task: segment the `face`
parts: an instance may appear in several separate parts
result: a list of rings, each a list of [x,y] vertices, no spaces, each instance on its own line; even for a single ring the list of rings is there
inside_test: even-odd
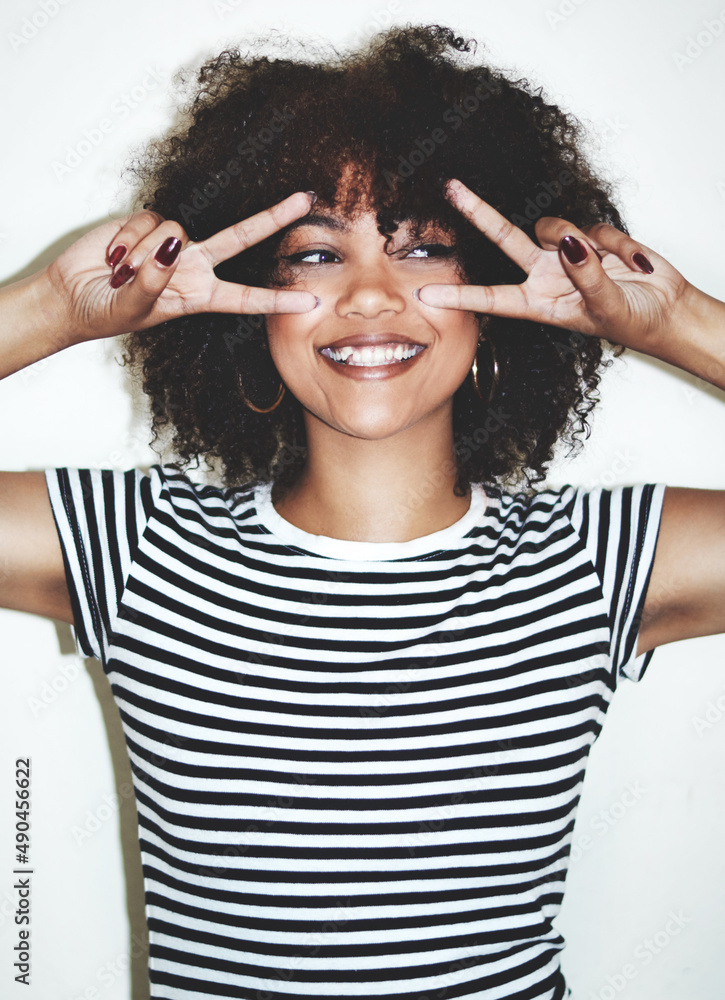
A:
[[[462,283],[453,252],[453,235],[441,228],[430,228],[413,242],[410,226],[400,225],[386,250],[386,238],[378,232],[375,213],[364,210],[350,219],[320,207],[291,227],[280,246],[279,257],[292,282],[284,287],[311,291],[322,301],[310,314],[272,314],[266,317],[270,351],[283,382],[304,407],[308,437],[322,426],[353,437],[378,440],[436,421],[446,421],[452,426],[452,396],[470,370],[480,330],[476,314],[427,307],[414,296],[414,291],[427,283]]]

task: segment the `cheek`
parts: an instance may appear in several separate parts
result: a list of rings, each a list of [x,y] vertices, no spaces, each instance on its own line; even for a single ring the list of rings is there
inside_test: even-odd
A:
[[[283,364],[285,358],[299,352],[302,346],[306,342],[308,330],[308,324],[303,321],[301,314],[273,314],[265,317],[268,342],[271,355],[276,365],[278,360]]]
[[[453,321],[461,337],[468,338],[474,343],[477,341],[480,333],[481,321],[479,314],[471,312],[456,312],[453,317]]]
[[[480,333],[480,320],[476,313],[451,312],[445,321],[440,323],[438,327],[442,342],[455,345],[455,349],[445,352],[452,366],[465,373],[472,365]]]
[[[266,317],[266,323],[270,355],[282,380],[293,395],[299,395],[294,389],[305,375],[309,378],[311,356],[310,339],[313,334],[314,324],[305,318],[305,314],[274,314]]]
[[[438,325],[441,349],[436,365],[431,368],[431,375],[435,382],[435,391],[432,385],[430,391],[450,398],[464,382],[470,371],[475,357],[480,328],[478,315],[471,313],[452,313],[446,321]]]

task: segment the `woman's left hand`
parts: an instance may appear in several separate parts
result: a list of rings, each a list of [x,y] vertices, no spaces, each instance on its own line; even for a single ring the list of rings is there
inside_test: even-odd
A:
[[[427,305],[530,320],[598,336],[649,354],[659,355],[657,344],[679,324],[676,316],[687,297],[698,291],[660,255],[608,224],[600,223],[581,230],[565,220],[549,217],[540,219],[535,226],[539,247],[521,230],[457,180],[451,180],[446,195],[462,214],[528,274],[522,284],[491,286],[461,285],[425,285],[420,291],[420,300]]]
[[[540,246],[457,180],[447,188],[450,201],[528,275],[519,285],[484,286],[464,285],[428,285],[419,290],[419,300],[428,305],[530,320],[602,337],[666,360],[725,389],[725,305],[687,282],[664,258],[609,225],[598,224],[582,230],[559,218],[542,218],[535,227]],[[638,641],[638,655],[666,642],[725,632],[725,491],[668,488]],[[579,263],[566,256],[567,236],[581,245]],[[651,272],[637,264],[641,253],[652,266]]]

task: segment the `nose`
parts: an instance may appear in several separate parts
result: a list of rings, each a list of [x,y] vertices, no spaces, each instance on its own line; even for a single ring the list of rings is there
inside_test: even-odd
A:
[[[405,309],[407,300],[403,290],[396,282],[390,267],[392,261],[381,262],[359,265],[349,276],[338,297],[336,309],[340,316],[352,318],[356,317],[374,319],[386,313],[398,314]]]

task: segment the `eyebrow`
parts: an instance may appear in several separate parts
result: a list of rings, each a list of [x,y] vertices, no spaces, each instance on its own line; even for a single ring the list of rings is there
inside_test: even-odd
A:
[[[341,218],[337,215],[322,213],[313,213],[302,217],[294,221],[284,229],[285,235],[290,233],[302,227],[309,226],[319,227],[325,229],[336,232],[343,232],[350,229],[350,222]],[[396,231],[405,226],[414,222],[413,218],[407,217],[398,221]],[[432,225],[436,227],[436,222]]]
[[[296,220],[286,227],[285,232],[291,232],[303,226],[316,226],[338,232],[348,229],[349,225],[344,221],[333,215],[325,214],[309,214]]]

